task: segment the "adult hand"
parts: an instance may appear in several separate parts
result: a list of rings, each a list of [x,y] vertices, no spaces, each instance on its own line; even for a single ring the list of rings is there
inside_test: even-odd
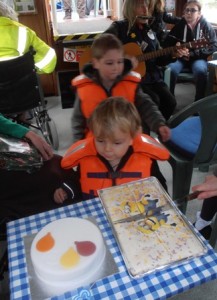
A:
[[[138,61],[136,57],[135,56],[125,55],[125,58],[129,59],[131,62],[133,69],[137,68],[138,64]]]
[[[213,175],[211,175],[206,177],[204,183],[197,185],[193,186],[192,189],[194,191],[201,191],[197,198],[200,199],[204,199],[209,198],[215,196],[217,196],[217,177]]]
[[[28,139],[32,142],[32,143],[37,149],[41,154],[44,160],[48,160],[52,158],[53,156],[53,152],[51,146],[42,138],[38,135],[32,131],[30,131],[24,136]]]
[[[177,44],[176,42],[176,45],[177,47],[175,52],[173,52],[172,56],[177,58],[184,57],[185,59],[189,57],[189,49],[185,47],[183,48],[178,46],[182,45],[180,43],[179,41]]]
[[[164,143],[165,142],[169,140],[171,135],[171,131],[169,127],[164,125],[162,126],[160,126],[158,130],[161,137],[161,139]]]

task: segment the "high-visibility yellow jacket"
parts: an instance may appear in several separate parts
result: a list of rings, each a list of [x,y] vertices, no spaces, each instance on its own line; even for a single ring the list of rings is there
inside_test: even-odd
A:
[[[29,28],[15,21],[5,17],[0,17],[0,61],[12,59],[18,56],[21,56],[30,50],[31,46],[35,51],[34,59],[36,68],[38,73],[51,73],[54,69],[56,65],[57,60],[55,51],[37,36],[36,33]]]

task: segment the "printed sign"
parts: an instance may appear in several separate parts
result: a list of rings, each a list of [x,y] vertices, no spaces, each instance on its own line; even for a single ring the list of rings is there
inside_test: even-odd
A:
[[[64,62],[79,62],[80,57],[82,53],[83,53],[85,49],[76,49],[68,48],[64,48],[64,53],[63,58]]]

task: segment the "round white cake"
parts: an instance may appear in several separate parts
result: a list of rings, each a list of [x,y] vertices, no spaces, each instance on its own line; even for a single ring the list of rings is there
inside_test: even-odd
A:
[[[52,292],[59,293],[89,284],[98,279],[105,260],[106,249],[104,243],[100,230],[92,222],[85,219],[77,218],[63,218],[47,224],[35,237],[31,246],[31,260],[37,277],[44,283],[46,288],[51,288]]]

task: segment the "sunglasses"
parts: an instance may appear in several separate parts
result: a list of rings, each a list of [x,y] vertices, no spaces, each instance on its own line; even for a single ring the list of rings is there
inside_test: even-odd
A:
[[[186,8],[185,11],[185,13],[194,13],[200,11],[193,8]]]

